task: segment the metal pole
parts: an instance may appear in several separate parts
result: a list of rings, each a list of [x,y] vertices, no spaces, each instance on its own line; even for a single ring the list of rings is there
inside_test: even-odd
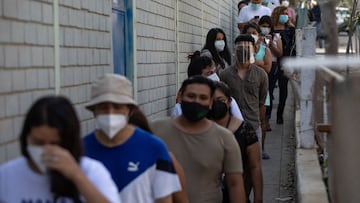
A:
[[[176,0],[175,9],[175,41],[176,39],[175,46],[176,64],[176,90],[180,89],[180,83],[181,85],[180,76],[180,67],[179,65],[180,63],[179,38],[178,28],[179,24],[179,0]]]
[[[301,71],[300,106],[301,115],[300,122],[300,147],[310,149],[315,147],[314,130],[313,107],[313,94],[315,78],[315,69],[302,69]],[[315,56],[315,51],[316,31],[314,27],[305,27],[302,29],[302,33],[301,40],[302,38],[301,47],[301,56],[304,57]]]
[[[59,4],[58,0],[54,0],[53,3],[53,8],[54,14],[53,19],[54,17],[54,23],[53,27],[54,31],[54,68],[55,88],[55,94],[60,94],[60,88],[61,84],[60,83],[61,79],[60,66],[60,49],[59,30]]]

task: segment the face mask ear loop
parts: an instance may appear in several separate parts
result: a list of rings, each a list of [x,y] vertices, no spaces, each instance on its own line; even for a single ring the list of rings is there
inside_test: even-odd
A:
[[[245,54],[242,54],[242,62],[244,63],[246,59],[246,57],[245,47],[244,46],[240,47],[243,49],[242,52],[245,53]]]
[[[249,42],[248,49],[248,60],[250,63],[252,52],[251,51],[251,47],[249,47],[253,45],[250,43]]]
[[[250,63],[254,63],[255,61],[254,54],[255,56],[253,44],[251,43],[249,43],[249,61]]]

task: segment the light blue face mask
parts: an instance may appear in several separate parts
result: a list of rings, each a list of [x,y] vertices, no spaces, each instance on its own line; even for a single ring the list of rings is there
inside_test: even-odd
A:
[[[288,22],[288,15],[280,15],[279,18],[279,23],[284,24]]]
[[[261,4],[257,4],[251,3],[250,5],[253,11],[254,10],[258,10],[260,8]]]

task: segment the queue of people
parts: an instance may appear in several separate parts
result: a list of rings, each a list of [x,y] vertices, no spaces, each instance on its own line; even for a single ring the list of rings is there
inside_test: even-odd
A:
[[[279,89],[279,103],[276,115],[276,124],[283,124],[284,121],[283,116],[287,95],[287,91],[288,79],[281,67],[281,61],[283,57],[295,56],[295,34],[296,12],[289,6],[289,1],[285,0],[266,2],[268,1],[251,0],[248,6],[243,7],[238,16],[238,27],[241,33],[251,34],[255,40],[255,58],[259,59],[254,63],[261,67],[267,72],[268,78],[268,91],[269,95],[266,100],[265,104],[261,108],[260,113],[260,117],[262,140],[262,155],[263,159],[268,159],[271,157],[265,151],[265,145],[266,131],[272,131],[271,127],[269,123],[271,116],[274,97],[273,93],[277,82]]]
[[[197,203],[207,202],[240,203],[250,202],[259,203],[263,202],[263,181],[261,165],[261,159],[269,159],[270,155],[265,152],[265,143],[266,131],[270,131],[269,121],[272,108],[273,92],[277,81],[280,92],[276,123],[283,124],[283,113],[286,101],[288,80],[281,67],[281,57],[294,55],[295,32],[293,22],[289,15],[289,8],[285,0],[272,8],[268,8],[269,2],[264,3],[260,0],[252,0],[247,6],[245,2],[239,2],[238,27],[241,33],[235,40],[234,45],[228,45],[225,33],[221,28],[211,28],[207,35],[205,44],[201,51],[194,52],[187,70],[188,78],[184,80],[177,94],[177,100],[172,116],[149,122],[138,106],[132,95],[132,84],[126,77],[114,74],[107,74],[95,81],[91,89],[91,97],[85,107],[93,114],[96,126],[92,132],[82,138],[80,130],[80,124],[73,106],[69,100],[63,96],[46,96],[35,101],[26,115],[19,140],[22,156],[0,166],[0,202],[78,202]],[[230,47],[234,46],[234,58],[232,61]]]

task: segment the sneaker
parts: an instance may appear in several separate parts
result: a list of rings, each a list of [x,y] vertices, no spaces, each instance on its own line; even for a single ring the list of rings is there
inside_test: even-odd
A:
[[[271,130],[272,132],[272,128],[269,126],[271,125],[267,126],[266,131],[270,132]]]
[[[283,122],[284,122],[282,117],[278,117],[277,120],[277,124],[283,124]]]
[[[262,152],[262,159],[266,160],[269,159],[270,159],[270,157],[266,152]]]
[[[272,128],[270,126],[269,121],[266,121],[266,126],[265,127],[266,131],[272,131]]]

